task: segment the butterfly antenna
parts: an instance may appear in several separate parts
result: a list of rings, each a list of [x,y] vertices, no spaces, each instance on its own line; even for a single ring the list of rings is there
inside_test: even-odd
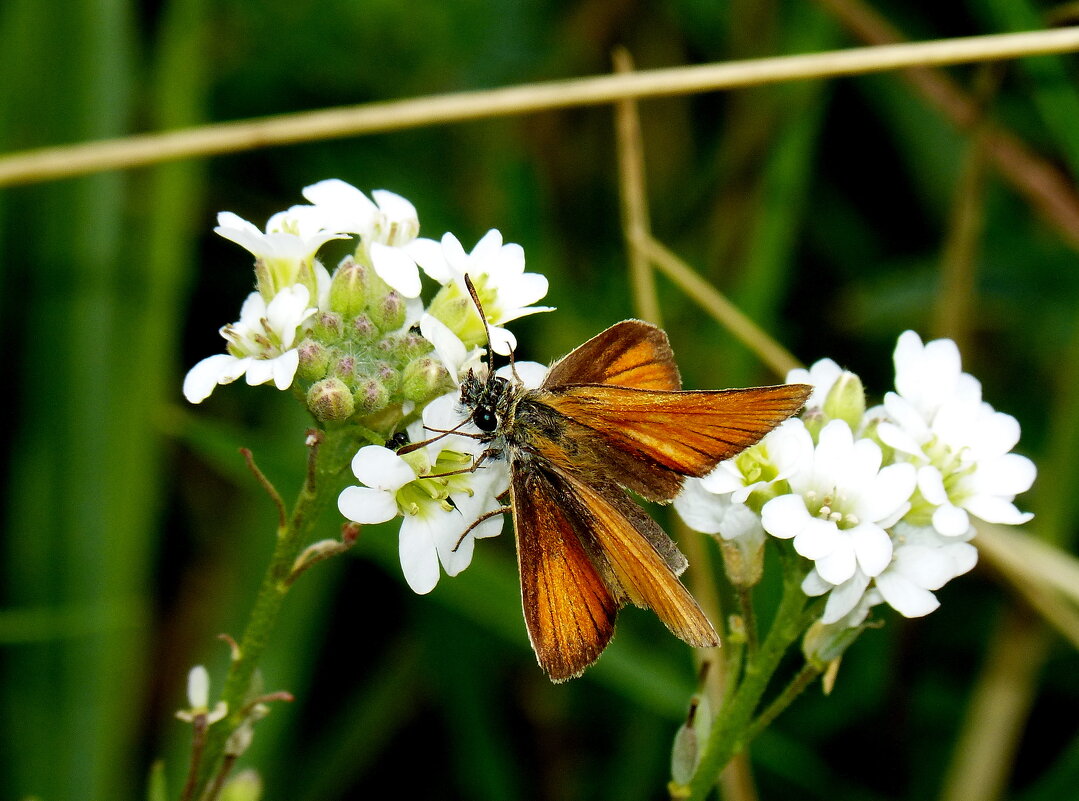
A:
[[[488,375],[493,377],[494,371],[494,363],[493,350],[491,343],[490,328],[476,289],[468,273],[464,274],[464,281],[472,298],[482,322],[485,332],[487,340],[487,359],[489,371]]]

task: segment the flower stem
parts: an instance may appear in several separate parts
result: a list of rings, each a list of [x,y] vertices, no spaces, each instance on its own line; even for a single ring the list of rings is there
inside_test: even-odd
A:
[[[807,611],[806,597],[801,588],[801,578],[790,559],[786,562],[783,596],[767,635],[755,653],[747,656],[743,674],[736,690],[728,698],[713,723],[706,747],[687,789],[686,797],[692,801],[699,801],[709,793],[721,772],[733,756],[741,751],[757,732],[752,726],[753,715],[777,667],[790,645],[802,634],[816,610]]]
[[[216,797],[231,766],[226,760],[226,748],[229,737],[243,724],[250,713],[248,698],[257,666],[277,622],[284,599],[291,585],[289,578],[296,560],[305,543],[309,541],[322,509],[334,495],[341,474],[348,466],[349,447],[337,442],[322,444],[327,435],[311,431],[307,440],[309,447],[307,476],[290,515],[283,517],[277,529],[275,547],[239,646],[234,652],[222,697],[228,708],[228,715],[211,727],[207,735],[196,783],[198,790],[193,797],[209,801]],[[265,487],[269,481],[260,479]]]

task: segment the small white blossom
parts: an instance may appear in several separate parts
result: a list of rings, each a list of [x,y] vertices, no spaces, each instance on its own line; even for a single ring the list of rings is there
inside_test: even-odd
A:
[[[218,226],[213,230],[219,235],[243,247],[251,253],[259,264],[260,288],[268,299],[274,297],[279,291],[298,283],[304,283],[313,292],[324,284],[328,286],[329,276],[324,267],[314,259],[316,253],[325,243],[334,239],[346,238],[344,234],[323,228],[318,219],[305,211],[306,207],[296,206],[288,211],[274,214],[267,223],[265,232],[232,212],[221,212],[218,216]]]
[[[483,341],[483,333],[478,314],[468,300],[464,319],[458,326],[450,319],[462,316],[445,310],[450,304],[469,298],[464,282],[464,276],[469,275],[476,289],[489,325],[490,345],[496,353],[507,355],[516,347],[516,339],[503,325],[522,316],[551,311],[553,307],[531,305],[545,296],[548,290],[548,281],[544,275],[526,272],[524,251],[519,244],[504,244],[501,232],[491,229],[468,254],[454,235],[449,233],[443,236],[440,248],[424,250],[416,256],[426,273],[445,286],[429,307],[430,312],[441,319],[468,345]]]
[[[795,551],[814,562],[816,570],[825,581],[836,586],[850,580],[859,569],[869,577],[879,574],[891,561],[892,543],[885,529],[894,524],[909,508],[908,500],[915,486],[915,470],[909,463],[881,467],[882,455],[879,445],[868,439],[855,440],[847,423],[841,420],[833,420],[822,429],[812,459],[787,479],[792,493],[769,500],[762,509],[762,523],[766,531],[776,537],[794,540]]]
[[[915,509],[931,516],[932,526],[946,536],[964,536],[970,528],[968,513],[986,521],[1012,525],[1027,522],[1033,516],[1019,511],[1013,503],[1015,496],[1031,487],[1037,472],[1032,460],[1010,452],[1019,441],[1019,422],[982,401],[980,382],[961,370],[959,351],[951,340],[943,339],[923,344],[917,334],[908,330],[900,337],[894,354],[897,392],[886,394],[884,405],[886,419],[877,426],[879,438],[918,468],[918,490],[931,511]]]
[[[813,386],[813,391],[806,403],[806,408],[821,408],[833,386],[843,372],[842,368],[832,359],[826,358],[817,361],[808,368],[796,368],[789,371],[786,377],[786,383],[790,384],[801,383]]]
[[[211,711],[209,705],[209,690],[210,684],[209,675],[205,667],[201,665],[197,665],[189,671],[187,689],[188,700],[190,709],[176,711],[176,717],[187,722],[193,722],[196,718],[205,716],[205,724],[212,724],[224,718],[227,714],[227,705],[223,702],[218,702]]]
[[[221,328],[221,334],[228,342],[228,353],[211,356],[199,362],[186,374],[182,391],[189,402],[199,403],[209,396],[217,385],[230,383],[245,374],[248,384],[253,386],[273,381],[277,389],[284,390],[291,386],[298,364],[297,335],[303,325],[316,311],[309,303],[309,293],[305,286],[297,284],[279,292],[268,305],[258,292],[249,294],[241,310],[240,321]]]
[[[361,239],[356,257],[362,262],[369,263],[384,282],[407,299],[417,298],[422,290],[417,262],[422,256],[438,249],[438,242],[417,238],[420,226],[416,209],[407,199],[387,190],[374,190],[370,200],[362,191],[340,179],[328,179],[306,187],[302,194],[315,205],[310,208],[323,227],[334,231],[355,234]]]
[[[875,584],[884,601],[906,617],[921,617],[935,610],[940,605],[932,591],[939,590],[948,581],[973,569],[977,561],[977,552],[974,546],[956,537],[943,537],[931,527],[916,527],[900,522],[893,528],[896,545],[892,561],[888,568],[875,578]]]
[[[707,479],[687,478],[682,490],[674,500],[674,508],[689,527],[698,532],[717,535],[728,540],[744,537],[756,537],[763,534],[759,516],[743,503],[734,500],[731,492],[715,492],[708,487]]]
[[[491,462],[469,472],[475,455],[439,448],[437,458],[429,458],[430,447],[413,452],[404,457],[382,446],[366,446],[358,451],[352,462],[353,472],[363,485],[347,487],[339,496],[338,506],[344,516],[356,522],[371,524],[385,522],[399,515],[403,517],[399,535],[399,556],[406,581],[416,593],[425,594],[433,589],[440,576],[439,563],[448,575],[455,576],[471,563],[475,539],[499,535],[503,525],[503,515],[494,515],[468,530],[482,515],[501,509],[498,497],[508,489],[508,471],[504,462]],[[421,433],[418,426],[413,431],[417,438]],[[463,471],[454,475],[441,474]]]
[[[802,466],[807,464],[812,458],[814,447],[811,436],[800,419],[795,418],[785,421],[766,436],[758,444],[746,449],[733,458],[720,463],[712,472],[700,480],[704,489],[714,494],[732,493],[731,500],[735,503],[743,503],[755,492],[765,490],[770,486],[784,481]]]

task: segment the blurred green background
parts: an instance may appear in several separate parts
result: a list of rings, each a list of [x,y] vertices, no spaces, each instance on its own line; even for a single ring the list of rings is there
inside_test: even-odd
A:
[[[305,419],[287,394],[234,384],[192,409],[178,391],[184,370],[222,347],[216,328],[234,319],[252,281],[248,254],[210,233],[220,209],[262,224],[317,179],[340,177],[363,189],[390,188],[415,202],[426,236],[453,230],[469,247],[491,226],[525,247],[530,269],[550,276],[553,313],[519,321],[520,357],[549,361],[632,311],[619,213],[612,110],[601,106],[314,143],[0,190],[0,316],[7,369],[0,620],[0,798],[140,799],[152,760],[164,757],[173,798],[182,783],[190,730],[175,719],[191,664],[205,663],[220,686],[229,656],[217,633],[239,634],[272,545],[274,510],[244,468],[236,448],[247,445],[287,498],[300,486]],[[1040,515],[1030,531],[1069,549],[1075,543],[1075,448],[1079,443],[1079,236],[1050,221],[998,166],[987,125],[1008,128],[1061,183],[1065,217],[1079,207],[1079,87],[1074,56],[948,71],[986,119],[963,134],[902,77],[890,74],[643,102],[642,109],[653,231],[807,363],[828,355],[861,374],[874,398],[890,388],[892,346],[902,329],[956,336],[989,401],[1023,423],[1021,450],[1040,462],[1040,483],[1019,503]],[[367,528],[353,552],[303,576],[262,670],[267,690],[290,689],[298,701],[274,706],[243,763],[263,772],[267,800],[320,801],[386,791],[409,798],[650,799],[665,797],[670,743],[696,679],[688,652],[647,613],[625,612],[613,647],[582,680],[552,687],[536,667],[522,625],[511,537],[482,542],[473,567],[425,597],[413,596],[400,578],[393,527]],[[312,5],[285,0],[3,0],[0,16],[0,152],[269,114],[609,72],[611,48],[624,43],[643,68],[832,49],[861,43],[834,1],[587,0],[580,2],[326,0]],[[1001,755],[1010,799],[1079,798],[1079,689],[1075,651],[1021,609],[992,571],[982,569],[947,586],[936,614],[866,633],[847,655],[832,696],[812,689],[751,748],[761,798],[915,799],[940,797],[978,673],[1010,652],[1019,666],[998,692],[1020,699],[1016,750]],[[718,387],[776,380],[665,279],[658,279],[664,317],[689,387]],[[1058,9],[1026,0],[917,4],[888,0],[875,8],[914,40],[1041,28]]]

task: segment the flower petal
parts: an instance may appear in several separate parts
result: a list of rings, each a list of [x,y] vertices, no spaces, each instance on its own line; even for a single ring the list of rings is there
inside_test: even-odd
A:
[[[426,594],[436,586],[440,576],[439,561],[433,532],[429,521],[422,515],[406,515],[402,523],[399,538],[399,556],[404,576],[411,589],[418,594]]]
[[[189,370],[185,377],[182,390],[185,397],[191,403],[200,403],[208,397],[217,385],[230,383],[240,376],[246,368],[246,360],[242,360],[230,354],[216,354],[200,361]]]
[[[392,450],[379,445],[370,445],[359,449],[351,463],[352,471],[358,479],[369,487],[394,492],[415,479],[416,474],[412,467]]]
[[[931,591],[919,587],[896,571],[887,571],[875,578],[875,584],[885,601],[904,616],[910,618],[924,616],[939,607],[939,602]]]
[[[764,504],[761,514],[763,527],[769,534],[784,539],[789,539],[799,534],[811,519],[803,498],[799,495],[790,494],[779,496],[770,500]]]
[[[393,494],[387,491],[356,486],[345,487],[338,497],[338,508],[342,515],[348,519],[362,524],[375,524],[385,522],[397,516],[399,510]]]
[[[373,241],[370,245],[370,254],[373,267],[380,278],[406,298],[414,298],[419,296],[422,288],[418,270],[415,261],[402,249],[388,246]]]
[[[891,539],[885,530],[874,524],[866,523],[851,529],[849,533],[853,540],[853,546],[859,567],[867,576],[872,577],[881,573],[891,562],[893,551]]]

